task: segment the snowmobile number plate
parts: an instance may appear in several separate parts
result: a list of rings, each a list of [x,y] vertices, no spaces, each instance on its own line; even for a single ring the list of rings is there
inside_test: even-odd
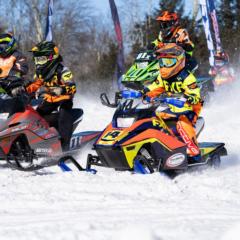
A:
[[[116,140],[121,134],[124,131],[118,130],[112,130],[114,131],[110,131],[105,134],[101,139],[98,144],[102,144],[106,145],[106,144],[108,145],[113,144]]]

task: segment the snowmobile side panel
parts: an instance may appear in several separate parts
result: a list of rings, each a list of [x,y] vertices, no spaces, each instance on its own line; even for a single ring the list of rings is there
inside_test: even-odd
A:
[[[101,132],[99,131],[87,131],[85,132],[81,132],[73,134],[71,138],[70,145],[70,150],[74,150],[79,148],[84,144],[88,142],[97,138]]]
[[[227,154],[227,152],[224,146],[226,145],[223,143],[206,142],[201,142],[203,143],[199,143],[199,149],[200,147],[202,157],[206,158],[207,157],[213,154],[217,153],[221,156],[226,156]]]
[[[106,148],[97,148],[95,149],[99,157],[101,164],[99,164],[99,165],[111,168],[115,168],[125,170],[130,170],[130,166],[129,165],[126,157],[124,153],[121,148],[108,148],[104,147]]]

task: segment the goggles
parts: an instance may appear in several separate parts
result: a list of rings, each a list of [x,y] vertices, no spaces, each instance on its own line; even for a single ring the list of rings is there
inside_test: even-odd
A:
[[[173,21],[160,21],[159,26],[160,24],[160,29],[168,29],[173,26]]]
[[[37,56],[39,57],[34,57],[35,64],[38,65],[43,65],[47,63],[49,59],[47,56]]]
[[[169,68],[173,67],[177,62],[177,59],[175,58],[161,58],[160,57],[159,62],[160,67],[164,67]]]
[[[0,42],[0,53],[5,52],[8,47],[8,44],[1,44]]]

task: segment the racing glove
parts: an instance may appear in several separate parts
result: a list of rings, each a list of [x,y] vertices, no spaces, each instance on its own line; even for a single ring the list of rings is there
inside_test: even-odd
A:
[[[23,86],[19,86],[14,88],[11,90],[11,94],[14,98],[15,97],[22,94],[24,91],[25,93],[25,90]]]
[[[42,86],[39,88],[38,89],[35,93],[35,98],[38,99],[40,97],[44,97],[44,93],[45,94],[49,92],[47,87],[43,86]]]
[[[59,95],[63,94],[63,88],[61,87],[55,87],[51,88],[50,92],[54,95],[57,96],[61,96]]]

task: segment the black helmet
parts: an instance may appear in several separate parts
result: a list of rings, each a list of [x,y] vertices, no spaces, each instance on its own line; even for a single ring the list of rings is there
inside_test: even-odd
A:
[[[59,55],[59,51],[57,46],[51,41],[42,41],[32,48],[31,52],[33,53],[34,60],[36,68],[36,72],[38,76],[42,76],[44,80],[48,80],[54,73],[58,65],[62,60],[61,56]]]
[[[160,16],[159,16],[155,19],[160,22],[160,29],[162,33],[164,38],[170,37],[173,33],[179,24],[179,19],[178,14],[174,12],[164,11],[163,11]]]
[[[5,34],[0,34],[0,56],[4,58],[9,56],[13,53],[16,48],[16,41],[14,37],[9,33],[3,33]]]

